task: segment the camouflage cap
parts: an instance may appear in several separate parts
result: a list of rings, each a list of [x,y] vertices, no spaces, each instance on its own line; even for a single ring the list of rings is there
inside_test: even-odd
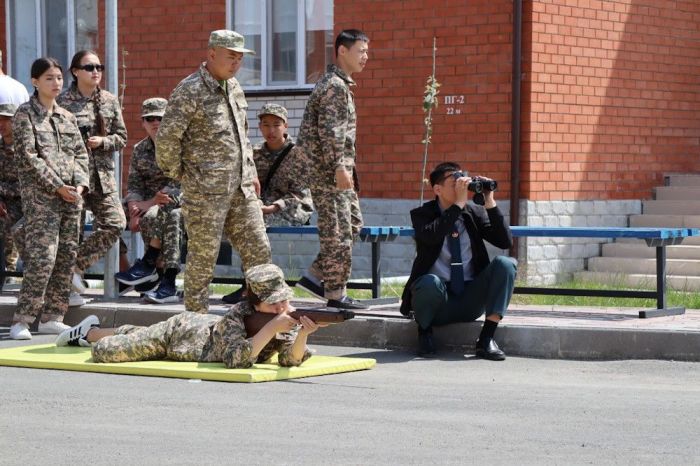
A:
[[[142,118],[150,116],[163,116],[168,103],[166,99],[158,97],[146,99],[142,104],[141,113]]]
[[[241,53],[248,54],[255,54],[254,50],[245,49],[245,38],[240,34],[231,30],[216,30],[211,32],[208,45],[209,48],[221,47]]]
[[[3,103],[5,104],[0,104],[0,116],[4,116],[11,117],[16,113],[17,107],[17,106],[11,103]]]
[[[271,304],[290,299],[293,295],[291,288],[285,283],[283,271],[277,266],[273,264],[263,264],[248,269],[245,274],[246,281],[251,290],[264,302]]]
[[[272,103],[266,103],[260,110],[257,115],[259,119],[265,115],[273,115],[278,117],[282,119],[287,124],[287,119],[288,113],[285,107],[278,104]]]

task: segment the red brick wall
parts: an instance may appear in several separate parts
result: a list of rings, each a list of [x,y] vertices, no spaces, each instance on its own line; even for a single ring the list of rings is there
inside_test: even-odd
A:
[[[5,18],[5,2],[0,2],[0,51],[1,49],[3,54],[2,61],[2,66],[4,71],[7,72],[7,68],[6,35],[6,28],[7,26]]]
[[[129,134],[129,142],[124,153],[123,168],[123,186],[125,187],[129,161],[133,145],[145,136],[140,120],[140,105],[147,98],[157,96],[168,98],[174,87],[184,78],[196,70],[205,57],[207,41],[211,30],[225,28],[225,2],[221,0],[171,0],[165,3],[158,0],[120,0],[119,5],[119,63],[122,67],[122,49],[129,53],[123,58],[126,66],[126,80],[122,79],[122,69],[119,70],[119,83],[125,82],[124,117]],[[103,7],[100,13],[100,24],[103,29]]]
[[[510,160],[511,28],[511,0],[428,0],[416,1],[386,0],[380,1],[336,0],[334,13],[336,33],[345,28],[359,28],[370,37],[369,62],[364,71],[354,76],[358,84],[355,92],[358,115],[357,147],[363,197],[400,198],[418,199],[420,189],[424,131],[422,105],[423,93],[427,77],[431,74],[433,36],[437,37],[437,80],[443,85],[440,89],[440,105],[435,114],[432,142],[429,150],[428,169],[441,161],[452,160],[460,163],[471,172],[493,176],[499,180],[505,194],[509,189]],[[463,96],[465,103],[448,107],[444,102],[444,96]]]
[[[524,105],[522,195],[532,200],[555,200],[649,198],[652,186],[661,185],[663,172],[700,171],[699,137],[700,131],[700,3],[696,1],[634,0],[606,1],[590,0],[525,1],[525,37],[531,37],[531,45],[525,40],[525,78],[524,95],[530,95],[530,101]]]

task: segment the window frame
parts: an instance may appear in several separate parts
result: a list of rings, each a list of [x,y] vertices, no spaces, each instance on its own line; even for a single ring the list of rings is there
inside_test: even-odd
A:
[[[15,27],[11,27],[12,11],[11,4],[13,0],[5,0],[5,16],[6,44],[3,52],[6,57],[6,71],[8,75],[19,76],[18,72],[15,68],[14,59],[14,33]],[[36,57],[45,56],[47,49],[47,42],[45,36],[46,26],[48,21],[46,14],[45,2],[51,0],[33,0],[35,14],[36,28],[35,32],[36,36]],[[76,0],[66,0],[66,41],[67,61],[76,53],[76,27],[75,4]],[[14,0],[16,2],[29,0]]]
[[[274,84],[248,85],[241,83],[244,90],[258,94],[276,93],[280,91],[292,91],[296,93],[310,93],[316,83],[305,83],[306,77],[306,11],[305,0],[296,0],[297,12],[296,48],[296,83],[286,82]],[[259,0],[258,4],[260,9],[258,13],[261,20],[260,42],[261,46],[261,60],[260,81],[268,84],[271,73],[272,44],[269,38],[269,26],[271,22],[272,9],[268,0]],[[234,30],[233,19],[233,0],[226,0],[226,29]]]

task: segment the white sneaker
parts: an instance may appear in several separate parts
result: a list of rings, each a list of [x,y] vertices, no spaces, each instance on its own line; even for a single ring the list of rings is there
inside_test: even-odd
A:
[[[71,327],[61,322],[52,320],[45,322],[40,322],[38,326],[38,332],[41,333],[55,334],[59,334],[66,330],[70,329]]]
[[[81,295],[74,291],[71,291],[71,293],[69,299],[69,307],[73,307],[82,306],[86,304],[87,302]]]
[[[33,338],[29,330],[29,326],[24,323],[19,322],[14,324],[10,327],[10,338],[16,340],[29,340]]]
[[[84,283],[82,277],[78,274],[73,272],[71,281],[71,285],[74,291],[78,293],[83,293],[85,292],[87,288]]]
[[[56,346],[76,346],[89,347],[90,343],[86,341],[87,334],[91,328],[100,326],[98,317],[94,315],[90,315],[84,319],[79,324],[60,333],[55,342]]]

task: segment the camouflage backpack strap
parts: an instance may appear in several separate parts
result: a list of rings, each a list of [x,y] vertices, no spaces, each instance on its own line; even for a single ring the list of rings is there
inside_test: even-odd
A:
[[[264,182],[261,186],[261,192],[264,193],[269,185],[279,167],[285,158],[289,153],[295,145],[291,142],[277,157],[268,172],[266,178]]]

